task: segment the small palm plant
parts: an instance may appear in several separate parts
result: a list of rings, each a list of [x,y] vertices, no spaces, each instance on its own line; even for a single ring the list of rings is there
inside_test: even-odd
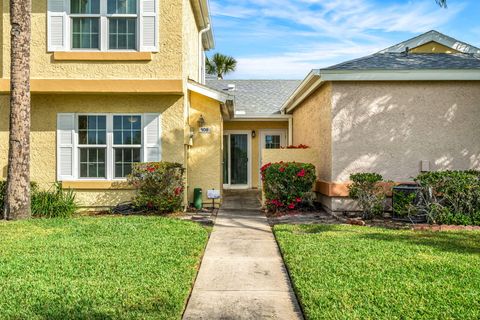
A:
[[[225,55],[218,53],[216,53],[210,58],[207,57],[206,62],[206,70],[208,74],[216,75],[220,81],[225,75],[236,70],[237,62],[233,57]]]

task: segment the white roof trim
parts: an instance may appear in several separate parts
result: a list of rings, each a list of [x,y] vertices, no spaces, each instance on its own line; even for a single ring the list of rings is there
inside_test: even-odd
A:
[[[320,74],[323,81],[476,81],[480,80],[480,70],[464,69],[466,70],[448,70],[442,69],[438,70],[432,69],[430,70],[357,70],[320,70]]]
[[[459,41],[453,38],[434,30],[430,31],[413,38],[392,46],[381,51],[378,53],[398,53],[405,52],[406,47],[412,49],[433,41],[463,53],[467,53],[471,54],[480,53],[480,49],[464,42]]]
[[[266,116],[261,115],[258,115],[254,116],[249,116],[235,117],[229,120],[230,121],[280,121],[287,121],[292,118],[292,115],[264,115]]]
[[[233,100],[233,97],[232,97],[227,94],[223,93],[189,80],[187,84],[187,89],[220,102],[225,103],[229,100]]]
[[[282,112],[289,113],[292,111],[326,81],[480,81],[480,70],[464,69],[466,70],[448,70],[442,69],[440,70],[347,70],[315,70],[310,73],[285,103],[282,107]]]
[[[287,113],[294,109],[299,104],[304,100],[316,89],[324,82],[320,77],[320,70],[315,69],[312,70],[291,95],[283,105],[281,108],[281,113]]]

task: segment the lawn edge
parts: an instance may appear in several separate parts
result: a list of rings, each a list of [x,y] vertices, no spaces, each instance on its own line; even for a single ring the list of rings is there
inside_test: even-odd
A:
[[[208,229],[200,224],[199,225],[201,226],[207,231],[208,235],[206,243],[200,256],[200,260],[197,266],[197,271],[195,277],[192,282],[190,286],[189,294],[185,300],[182,313],[180,319],[183,319],[189,302],[192,296],[193,290],[199,274],[203,261],[204,257],[205,257],[206,249],[210,240],[213,230],[212,228],[212,231],[208,231]],[[193,222],[191,223],[197,223],[195,222],[191,221]]]
[[[305,310],[301,302],[297,288],[294,282],[291,274],[287,264],[285,261],[285,258],[282,250],[277,237],[276,233],[274,229],[276,225],[272,226],[270,226],[276,243],[278,249],[284,266],[286,270],[288,279],[291,285],[293,292],[298,304],[301,314],[301,315],[304,320],[308,320],[306,316]]]

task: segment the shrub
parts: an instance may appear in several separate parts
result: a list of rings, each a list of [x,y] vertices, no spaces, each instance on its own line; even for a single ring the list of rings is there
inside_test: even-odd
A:
[[[302,144],[298,144],[300,145],[291,145],[284,147],[281,148],[283,149],[309,149],[310,147],[306,145]]]
[[[316,179],[315,168],[312,164],[304,163],[284,162],[278,163],[268,163],[261,168],[261,172],[266,203],[268,210],[274,212],[298,209],[300,206],[308,204],[311,197],[312,186]]]
[[[382,214],[384,210],[386,195],[384,188],[379,183],[383,182],[383,178],[380,174],[374,173],[357,173],[350,175],[351,185],[349,185],[349,196],[357,201],[363,212],[363,216],[366,220]]]
[[[428,172],[420,174],[415,180],[421,186],[421,194],[422,200],[421,209],[428,217],[430,222],[442,224],[475,224],[480,225],[478,218],[480,210],[480,172],[473,170],[466,171],[448,171]]]
[[[64,218],[72,216],[78,209],[78,204],[76,203],[74,191],[70,189],[68,190],[63,190],[60,183],[56,183],[48,190],[39,191],[36,187],[32,193],[31,204],[32,215],[36,217],[52,218],[57,217],[62,217]]]
[[[396,217],[405,217],[414,216],[418,214],[418,195],[416,191],[411,192],[407,192],[402,190],[394,190],[392,197],[393,199],[393,211]]]
[[[128,179],[129,184],[137,188],[137,193],[133,200],[134,205],[138,208],[145,209],[152,211],[156,211],[160,213],[168,213],[178,211],[182,208],[184,188],[184,169],[182,165],[178,163],[162,162],[153,162],[151,163],[138,163],[133,165],[132,172]]]

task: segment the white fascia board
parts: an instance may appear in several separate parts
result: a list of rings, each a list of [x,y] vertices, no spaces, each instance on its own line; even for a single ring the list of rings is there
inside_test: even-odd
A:
[[[467,53],[476,54],[480,53],[480,49],[471,45],[453,38],[441,33],[434,30],[430,31],[415,37],[402,42],[380,51],[380,53],[395,52],[397,53],[404,52],[406,48],[413,49],[420,46],[433,41],[463,53]]]
[[[267,116],[253,116],[249,117],[247,116],[239,117],[235,117],[229,120],[230,121],[237,122],[244,121],[287,121],[292,118],[292,115],[269,115]]]
[[[290,96],[284,104],[282,105],[281,110],[282,113],[287,113],[297,106],[300,102],[304,100],[306,96],[308,96],[313,90],[319,86],[321,81],[320,76],[320,70],[314,68],[307,76]]]
[[[356,71],[348,70],[320,70],[321,77],[323,81],[475,81],[480,80],[480,70],[473,70],[469,69],[469,70],[390,70],[360,70]]]
[[[214,100],[218,101],[222,103],[226,103],[228,100],[232,100],[232,97],[224,93],[222,93],[204,86],[190,81],[187,84],[187,89],[189,90],[210,98]]]

